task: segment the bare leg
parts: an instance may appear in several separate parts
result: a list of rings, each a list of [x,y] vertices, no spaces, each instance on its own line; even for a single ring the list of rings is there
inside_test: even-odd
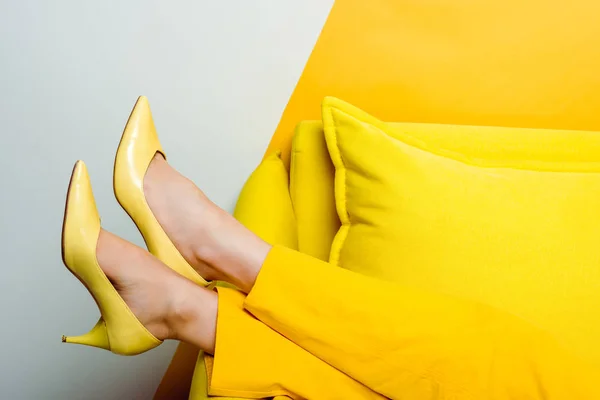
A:
[[[230,215],[211,202],[193,183],[173,169],[162,156],[157,155],[152,162],[144,180],[144,190],[150,207],[167,234],[184,257],[207,280],[223,280],[233,283],[245,291],[250,289],[269,250],[270,246],[240,224]],[[214,354],[217,310],[217,293],[198,286],[177,274],[148,252],[102,229],[97,246],[97,255],[100,266],[138,319],[159,339],[177,339],[194,345],[210,354]]]
[[[156,258],[146,251],[102,229],[97,246],[97,257],[100,266],[121,296],[142,324],[158,339],[176,339],[190,343],[211,354],[214,352],[217,308],[217,293],[198,286],[174,272]]]
[[[238,291],[223,288],[219,292],[220,348],[217,352],[219,362],[210,363],[209,369],[211,376],[211,395],[260,398],[286,394],[294,398],[344,398],[349,399],[382,398],[374,392],[294,344],[251,316],[243,309],[244,295]],[[208,354],[215,354],[217,311],[217,293],[197,285],[175,273],[147,252],[105,231],[101,231],[97,249],[99,264],[139,320],[159,339],[178,339],[198,347]]]
[[[249,291],[271,246],[263,241],[243,226],[230,215],[211,202],[196,185],[171,167],[162,156],[157,155],[151,163],[144,179],[144,190],[149,205],[160,224],[180,252],[193,268],[207,280],[223,280],[234,284],[245,292]]]

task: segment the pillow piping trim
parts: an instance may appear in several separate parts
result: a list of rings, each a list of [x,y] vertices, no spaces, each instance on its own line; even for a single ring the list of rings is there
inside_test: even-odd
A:
[[[323,126],[327,147],[333,164],[335,168],[334,185],[334,189],[336,208],[341,225],[332,242],[329,259],[329,263],[336,266],[341,266],[340,261],[341,251],[350,229],[351,225],[350,216],[347,210],[346,179],[346,168],[338,144],[336,128],[333,116],[333,112],[337,99],[331,97],[327,97],[323,100],[322,107],[322,112]]]
[[[362,110],[337,98],[329,96],[324,99],[322,105],[322,114],[324,130],[329,129],[337,148],[336,128],[333,115],[334,109],[362,123],[369,124],[386,136],[416,149],[447,159],[453,160],[463,164],[480,168],[497,168],[529,171],[542,173],[546,172],[553,173],[600,173],[600,162],[594,161],[585,161],[579,162],[575,161],[555,162],[527,159],[521,160],[519,165],[512,164],[496,160],[470,156],[459,152],[431,146],[425,142],[398,128],[393,127]],[[345,168],[341,154],[337,154],[341,167]],[[327,144],[333,162],[335,157],[328,142]],[[337,172],[338,165],[334,162]]]

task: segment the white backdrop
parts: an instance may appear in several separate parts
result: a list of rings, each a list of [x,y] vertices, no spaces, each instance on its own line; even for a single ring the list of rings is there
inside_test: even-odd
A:
[[[176,347],[171,342],[138,357],[121,357],[102,350],[60,343],[62,334],[78,335],[87,331],[98,318],[97,307],[82,285],[61,265],[60,237],[65,191],[73,164],[79,157],[87,162],[104,227],[140,245],[144,243],[126,214],[120,209],[112,194],[112,164],[122,129],[138,94],[148,95],[162,143],[172,164],[191,178],[222,207],[231,210],[244,180],[259,161],[327,16],[333,0],[122,1],[34,0],[0,0],[0,130],[3,150],[0,165],[0,399],[150,399]]]

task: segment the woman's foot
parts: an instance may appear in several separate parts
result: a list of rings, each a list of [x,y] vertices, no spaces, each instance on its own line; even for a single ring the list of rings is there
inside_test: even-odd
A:
[[[159,260],[146,251],[102,229],[97,244],[97,257],[99,265],[127,305],[142,324],[159,340],[177,339],[189,342],[208,352],[213,352],[216,324],[217,302],[217,294],[194,284],[171,270]]]
[[[151,162],[145,175],[143,184],[145,197],[151,210],[168,236],[181,254],[204,279],[211,280],[219,279],[218,272],[214,270],[201,259],[197,257],[202,244],[200,239],[204,236],[202,230],[209,220],[215,219],[221,210],[215,205],[188,179],[172,168],[162,156],[157,153]]]
[[[208,280],[223,280],[234,284],[243,290],[249,291],[269,250],[270,246],[244,227],[230,215],[211,202],[195,184],[171,167],[161,155],[157,154],[151,162],[144,178],[144,193],[150,208],[164,230],[181,254],[199,274]]]

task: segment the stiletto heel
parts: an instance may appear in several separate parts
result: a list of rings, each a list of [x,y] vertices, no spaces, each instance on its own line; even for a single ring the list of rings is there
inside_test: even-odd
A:
[[[96,325],[86,334],[78,336],[70,337],[62,335],[62,341],[66,343],[71,343],[85,345],[102,348],[110,351],[110,345],[108,337],[108,332],[104,321],[101,317]]]
[[[66,202],[62,236],[62,252],[64,264],[86,287],[96,302],[102,316],[96,325],[86,334],[74,337],[63,336],[63,342],[80,344],[102,348],[123,355],[133,355],[142,353],[159,345],[163,342],[153,336],[134,315],[99,266],[96,255],[96,248],[101,229],[100,222],[86,166],[82,161],[78,161],[74,168],[69,186]]]
[[[146,172],[151,162],[157,153],[166,157],[158,138],[147,98],[140,95],[135,105],[125,127],[115,158],[113,181],[114,193],[119,203],[133,221],[142,235],[150,253],[155,256],[173,270],[201,286],[206,286],[210,284],[190,266],[176,248],[163,229],[151,210],[146,200],[143,189],[143,183]]]

